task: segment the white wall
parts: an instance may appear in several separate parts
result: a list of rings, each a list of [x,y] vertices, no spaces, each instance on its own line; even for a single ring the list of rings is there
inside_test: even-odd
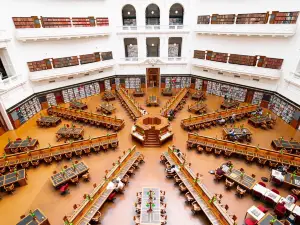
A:
[[[9,46],[8,51],[17,74],[22,74],[23,78],[28,79],[28,69],[25,62],[47,58],[69,56],[102,51],[113,51],[113,56],[116,61],[125,57],[124,44],[123,39],[129,37],[137,38],[140,58],[146,57],[146,37],[160,37],[161,57],[167,57],[168,37],[182,37],[182,57],[186,57],[191,61],[194,49],[253,55],[262,55],[270,57],[284,58],[283,69],[283,76],[279,81],[262,80],[258,82],[219,75],[212,73],[206,73],[190,65],[154,65],[160,67],[162,74],[187,74],[191,73],[202,76],[276,91],[299,104],[299,89],[285,83],[283,77],[288,76],[290,72],[295,72],[299,64],[300,54],[300,33],[298,21],[298,32],[292,37],[285,38],[259,37],[241,37],[208,35],[199,35],[192,31],[197,26],[197,15],[210,15],[214,13],[222,14],[233,13],[250,13],[272,11],[300,11],[299,0],[283,1],[279,0],[195,0],[119,0],[1,0],[0,29],[7,29],[13,36],[15,29],[11,18],[15,16],[56,16],[83,17],[92,16],[109,18],[111,35],[107,37],[87,38],[72,40],[42,41],[22,43],[13,38]],[[135,7],[137,15],[137,26],[145,26],[145,8],[152,3],[156,4],[160,7],[161,25],[169,25],[169,9],[175,3],[181,3],[184,8],[184,25],[189,26],[190,32],[186,34],[171,34],[167,33],[159,34],[117,34],[118,26],[122,26],[122,9],[124,5],[131,4]],[[3,104],[7,108],[27,97],[30,93],[42,91],[116,74],[145,74],[146,68],[152,65],[117,65],[112,69],[108,69],[103,73],[86,77],[76,78],[72,80],[61,80],[50,84],[46,82],[36,83],[29,82],[23,87],[7,93],[1,97]]]

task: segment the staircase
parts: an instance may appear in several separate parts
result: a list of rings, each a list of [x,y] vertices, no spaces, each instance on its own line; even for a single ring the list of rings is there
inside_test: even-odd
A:
[[[144,147],[159,147],[160,145],[160,144],[157,134],[156,135],[155,131],[149,131],[144,143]]]

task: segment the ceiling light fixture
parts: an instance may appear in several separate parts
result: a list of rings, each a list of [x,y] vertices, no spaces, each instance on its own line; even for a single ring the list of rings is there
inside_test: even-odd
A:
[[[128,10],[128,15],[130,15],[130,12]]]
[[[129,45],[132,46],[132,44]]]
[[[176,9],[175,14],[178,14],[178,11]]]
[[[151,11],[151,14],[154,14],[154,11]]]
[[[151,45],[154,46],[154,44]]]
[[[174,47],[175,46],[178,44],[174,43]]]

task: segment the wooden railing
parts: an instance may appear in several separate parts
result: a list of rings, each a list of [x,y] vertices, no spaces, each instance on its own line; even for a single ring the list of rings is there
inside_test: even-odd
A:
[[[119,90],[116,90],[117,96],[118,96],[120,100],[122,105],[126,108],[127,111],[129,111],[131,117],[135,120],[143,115],[139,108],[138,104],[126,91],[126,90],[120,87]],[[125,107],[124,105],[125,103]]]
[[[218,112],[214,112],[206,114],[199,116],[192,117],[184,119],[181,122],[181,127],[185,129],[191,127],[189,126],[193,126],[207,123],[219,120],[220,118],[221,117],[225,119],[228,118],[234,114],[237,116],[246,114],[254,112],[257,108],[259,106],[255,105],[247,105],[249,106],[244,106],[234,109],[227,110],[223,110]]]
[[[171,165],[176,165],[180,170],[176,174],[185,176],[180,178],[183,180],[182,178],[185,178],[185,181],[189,183],[190,188],[189,192],[195,197],[200,199],[198,203],[202,210],[206,215],[209,220],[210,220],[211,224],[224,225],[235,225],[237,224],[227,212],[221,205],[218,201],[214,201],[212,200],[214,196],[213,194],[209,192],[207,187],[200,181],[188,165],[183,159],[179,158],[177,154],[175,154],[172,147],[169,147],[167,153],[164,153],[164,155]]]
[[[28,163],[32,163],[32,161],[36,161],[43,160],[47,163],[51,163],[54,157],[60,157],[58,156],[68,155],[72,156],[73,155],[80,154],[84,152],[88,154],[91,150],[100,151],[101,148],[105,150],[110,147],[114,148],[118,146],[118,142],[117,133],[109,134],[101,136],[84,140],[76,141],[59,145],[46,147],[45,148],[37,149],[25,152],[7,155],[0,158],[0,168],[12,168],[20,166],[23,168],[27,168],[29,167]]]
[[[109,195],[114,189],[107,189],[107,185],[114,179],[117,177],[122,177],[126,174],[128,170],[138,158],[141,154],[140,152],[136,152],[136,146],[134,146],[128,150],[123,152],[123,156],[119,157],[119,160],[115,163],[113,163],[113,168],[107,172],[105,176],[99,185],[94,185],[94,188],[89,195],[90,199],[85,199],[80,203],[78,208],[70,215],[65,217],[64,220],[65,224],[89,224],[90,220],[97,212],[102,206],[105,202]]]
[[[122,119],[115,118],[84,111],[79,110],[75,109],[71,109],[58,106],[51,106],[47,111],[49,115],[53,115],[67,119],[73,120],[75,121],[79,121],[90,124],[91,125],[97,126],[101,126],[105,127],[109,129],[112,128],[116,131],[121,129],[125,126],[125,121]]]
[[[167,102],[165,106],[164,105],[161,111],[161,115],[167,117],[168,112],[171,110],[175,110],[185,96],[188,94],[189,90],[187,88],[183,88],[173,97]]]
[[[205,136],[191,133],[188,134],[188,139],[187,143],[188,147],[196,147],[201,146],[199,147],[207,148],[206,147],[220,150],[224,152],[230,152],[247,157],[247,156],[251,156],[258,159],[263,159],[269,162],[274,162],[298,168],[300,167],[300,155],[289,154],[282,151],[278,151],[257,146],[242,144],[237,142],[233,142]]]

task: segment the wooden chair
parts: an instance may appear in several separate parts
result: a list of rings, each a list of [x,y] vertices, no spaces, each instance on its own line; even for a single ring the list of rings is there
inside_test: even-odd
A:
[[[125,174],[121,180],[125,185],[129,183],[129,177],[130,179],[129,175]]]
[[[269,164],[270,167],[272,168],[276,168],[278,164],[279,163],[270,161]]]
[[[216,171],[215,170],[215,174],[213,175],[215,175],[215,179],[216,181],[220,181],[224,176],[225,175],[218,175]]]
[[[133,218],[135,225],[140,225],[140,217],[138,216],[134,216]]]
[[[226,177],[225,184],[226,189],[229,189],[234,186],[234,182],[232,181],[233,182],[229,181]]]
[[[134,166],[130,166],[132,167],[128,170],[127,174],[128,172],[128,175],[131,175],[129,176],[134,175],[135,166],[134,168]]]
[[[168,224],[167,223],[167,215],[161,215],[161,220],[160,218],[161,224],[162,225]]]
[[[5,186],[4,187],[5,191],[11,194],[13,194],[13,193],[15,189],[15,187],[13,183],[11,185]]]
[[[79,208],[80,205],[78,204],[74,204],[73,207],[74,211],[75,210],[78,208]]]
[[[236,195],[237,193],[238,197],[242,198],[246,192],[246,191],[247,190],[243,189],[238,185],[236,191]]]
[[[44,158],[44,160],[47,164],[51,164],[52,162],[52,157],[51,156],[49,157]]]
[[[25,219],[25,215],[21,215],[20,217],[21,221],[24,217]]]
[[[78,176],[74,176],[76,177],[70,179],[71,183],[72,183],[76,185],[78,184],[79,180]]]
[[[222,151],[223,150],[219,149],[215,148],[214,151],[215,155],[217,155],[217,156],[221,155]]]
[[[14,172],[17,168],[17,165],[12,165],[14,166],[9,166],[9,170],[10,172]]]
[[[187,191],[188,191],[187,187],[185,186],[183,182],[182,181],[179,185],[179,190],[183,193]]]
[[[140,214],[141,210],[141,203],[135,203],[135,207],[136,211],[135,209],[136,213]]]
[[[201,211],[201,207],[199,205],[195,200],[193,203],[192,201],[192,207],[194,207],[190,210],[194,213],[192,214],[196,214],[200,212]]]
[[[100,213],[102,212],[97,211],[96,213],[91,220],[91,223],[94,223],[92,224],[96,223],[100,223],[100,219],[102,214]]]
[[[206,147],[205,150],[207,153],[211,153],[213,149],[212,147]]]
[[[187,200],[185,201],[190,204],[194,201],[195,201],[195,200],[191,194],[192,193],[188,192],[185,194]]]
[[[31,162],[31,163],[33,167],[37,167],[39,164],[39,160],[34,160],[32,161]]]
[[[252,163],[255,158],[254,156],[246,155],[246,159],[247,163]]]
[[[226,150],[224,152],[225,157],[229,158],[232,154],[234,152]]]
[[[3,174],[5,173],[6,169],[5,165],[4,167],[1,167],[0,169],[0,173]]]
[[[267,129],[267,125],[265,121],[261,123],[261,127],[264,129]]]
[[[198,153],[202,153],[204,150],[202,146],[200,145],[197,146],[197,151]]]
[[[56,161],[58,161],[62,160],[62,155],[55,155],[53,156]]]
[[[175,184],[178,184],[182,182],[182,180],[178,177],[180,176],[176,175],[174,176],[175,182]]]
[[[83,180],[87,182],[90,181],[90,176],[89,172],[86,172],[86,173],[82,175],[82,178],[85,179]]]
[[[28,162],[24,162],[26,163],[22,163],[21,166],[23,169],[26,169],[30,167],[30,163]]]
[[[262,167],[266,164],[267,160],[267,159],[262,158],[258,158],[258,161],[257,161],[260,166]]]
[[[71,160],[72,156],[72,152],[68,152],[70,153],[65,153],[65,156],[66,158]]]
[[[166,209],[167,205],[166,203],[162,203],[160,204],[161,214],[165,214],[166,213]]]

